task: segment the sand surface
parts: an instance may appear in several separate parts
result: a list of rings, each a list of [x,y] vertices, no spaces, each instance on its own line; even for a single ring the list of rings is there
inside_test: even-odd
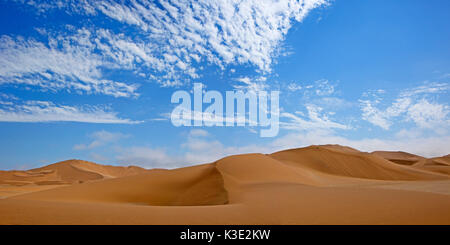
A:
[[[79,160],[70,160],[27,171],[0,171],[0,224],[450,224],[450,157],[427,158],[403,152],[386,152],[380,151],[369,153],[338,145],[325,145],[294,149],[268,154],[249,154],[229,156],[212,163],[170,170],[157,169],[149,170],[137,167],[127,167],[107,166]]]

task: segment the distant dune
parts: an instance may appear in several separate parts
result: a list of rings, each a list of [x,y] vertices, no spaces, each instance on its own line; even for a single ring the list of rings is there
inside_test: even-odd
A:
[[[82,183],[88,181],[100,180],[104,179],[122,177],[132,175],[134,175],[148,171],[142,168],[134,166],[125,167],[119,166],[112,166],[102,165],[91,162],[79,160],[68,160],[49,165],[44,167],[22,171],[0,171],[0,184],[22,185],[33,184],[41,185],[56,184],[69,184]]]
[[[379,151],[367,153],[348,147],[336,145],[322,145],[282,151],[271,154],[249,154],[229,156],[212,163],[170,170],[157,169],[149,170],[137,167],[106,166],[79,160],[70,160],[27,171],[0,171],[0,224],[450,224],[450,157],[426,158],[408,153]]]

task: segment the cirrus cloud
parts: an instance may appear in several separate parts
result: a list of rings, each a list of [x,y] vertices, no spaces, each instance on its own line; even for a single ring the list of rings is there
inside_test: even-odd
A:
[[[70,122],[97,123],[122,124],[135,124],[141,122],[118,117],[116,112],[113,112],[98,106],[72,106],[55,104],[48,101],[23,101],[21,104],[11,103],[2,104],[0,108],[0,122],[59,122],[63,121]]]

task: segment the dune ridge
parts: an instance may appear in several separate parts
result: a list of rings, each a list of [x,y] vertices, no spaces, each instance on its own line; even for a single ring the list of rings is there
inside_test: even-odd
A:
[[[120,166],[102,165],[87,161],[71,159],[73,160],[70,160],[59,162],[42,167],[23,171],[16,170],[8,171],[0,171],[0,184],[22,185],[31,184],[43,185],[50,184],[70,184],[83,183],[83,182],[134,175],[149,171],[143,168],[135,166],[130,166],[126,167]]]
[[[89,162],[71,160],[27,171],[4,171],[0,173],[1,190],[28,188],[24,193],[5,197],[0,202],[0,224],[450,224],[450,181],[448,156],[429,159],[408,153],[379,151],[370,153],[339,145],[315,145],[267,154],[246,154],[229,156],[211,163],[170,170],[158,169],[149,170],[136,167],[123,167],[105,166]],[[52,181],[62,181],[65,185],[54,185]],[[13,181],[30,181],[18,184]]]
[[[372,153],[373,154],[378,155],[390,161],[395,163],[404,165],[408,165],[415,169],[429,171],[441,174],[450,175],[450,169],[447,167],[450,166],[450,159],[449,155],[443,156],[441,157],[427,158],[404,152],[377,151]]]

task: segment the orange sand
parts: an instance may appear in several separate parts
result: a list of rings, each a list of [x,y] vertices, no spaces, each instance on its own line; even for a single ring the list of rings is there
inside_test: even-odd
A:
[[[84,161],[70,160],[27,171],[0,171],[0,224],[450,224],[450,156],[429,159],[404,152],[380,152],[366,153],[347,147],[335,145],[326,145],[294,149],[268,154],[250,154],[229,156],[212,163],[171,170],[148,170],[136,167],[124,167],[106,166]]]

